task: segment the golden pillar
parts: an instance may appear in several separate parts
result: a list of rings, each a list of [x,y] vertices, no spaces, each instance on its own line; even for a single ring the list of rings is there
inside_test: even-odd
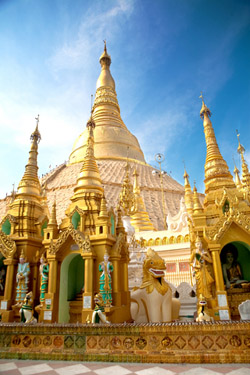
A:
[[[48,293],[56,293],[57,285],[57,271],[58,261],[56,260],[56,256],[50,256],[48,257],[49,269],[49,276],[48,289]]]
[[[211,250],[213,262],[213,266],[215,278],[215,281],[216,291],[223,291],[225,290],[224,285],[222,270],[221,266],[220,255],[220,250],[221,246],[218,244],[213,244],[209,245],[209,247],[210,251]]]
[[[93,255],[89,255],[83,254],[82,257],[85,263],[84,269],[85,267],[84,278],[84,289],[85,293],[89,293],[93,294],[94,290],[94,260],[92,256]]]
[[[8,258],[4,260],[4,264],[7,265],[7,269],[5,287],[4,296],[4,300],[7,301],[8,305],[11,304],[13,290],[15,291],[15,284],[14,274],[15,266],[17,265],[18,261],[15,259]]]

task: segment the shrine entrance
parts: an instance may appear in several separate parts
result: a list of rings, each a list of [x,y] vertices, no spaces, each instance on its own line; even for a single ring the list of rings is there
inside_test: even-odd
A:
[[[81,322],[82,302],[82,291],[84,287],[84,261],[79,253],[72,253],[67,256],[63,261],[61,265],[60,281],[59,302],[59,316],[58,323],[74,323]]]

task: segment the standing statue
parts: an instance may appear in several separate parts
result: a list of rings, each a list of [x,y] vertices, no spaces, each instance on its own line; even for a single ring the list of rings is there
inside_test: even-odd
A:
[[[206,299],[212,298],[212,293],[211,288],[214,280],[209,271],[209,264],[213,263],[212,259],[211,254],[203,249],[201,240],[198,235],[196,242],[196,248],[191,257],[191,265],[193,270],[197,285],[197,293],[198,299],[202,295]]]
[[[105,306],[111,306],[112,302],[112,298],[111,273],[113,270],[113,266],[111,262],[109,260],[109,256],[106,252],[104,256],[104,261],[99,264],[99,271],[102,272],[100,276],[100,293],[102,297]]]
[[[19,260],[19,262],[16,277],[17,286],[16,289],[16,303],[22,303],[24,300],[28,290],[29,275],[30,271],[29,263],[25,261],[25,256],[23,250],[22,251]]]
[[[39,271],[41,279],[40,284],[40,302],[41,306],[44,302],[45,300],[45,293],[47,292],[48,284],[49,265],[46,259],[42,253],[42,255],[40,259],[40,264]]]

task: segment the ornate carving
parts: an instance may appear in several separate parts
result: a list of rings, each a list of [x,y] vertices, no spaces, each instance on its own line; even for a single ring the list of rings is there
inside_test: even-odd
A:
[[[119,254],[120,256],[122,249],[123,245],[125,245],[126,241],[126,237],[124,233],[120,232],[122,233],[119,233],[117,240],[112,249],[113,252]]]
[[[245,231],[250,232],[250,218],[245,215],[237,210],[236,210],[229,212],[228,216],[223,215],[211,229],[208,229],[204,228],[203,235],[204,233],[204,238],[209,242],[218,242],[222,237],[228,229],[233,222],[237,223],[238,225],[242,227]]]
[[[12,215],[10,214],[8,214],[5,216],[4,217],[0,223],[0,225],[4,224],[6,220],[9,220],[10,223],[16,224],[18,223],[18,219]]]
[[[64,231],[60,233],[59,237],[54,244],[52,241],[49,247],[49,254],[56,254],[62,246],[65,243],[69,236],[71,236],[75,242],[79,247],[79,249],[81,249],[83,253],[86,252],[90,252],[91,250],[91,245],[89,237],[85,238],[84,234],[74,228],[72,224],[70,224],[68,228]]]
[[[5,258],[13,258],[16,251],[16,245],[14,241],[8,236],[4,233],[5,232],[0,231],[0,250]]]
[[[228,201],[230,205],[230,207],[234,207],[238,205],[239,201],[237,196],[235,194],[229,193],[231,192],[227,190],[229,189],[224,188],[220,198],[218,196],[217,199],[215,201],[216,206],[220,208],[224,205],[226,201]]]

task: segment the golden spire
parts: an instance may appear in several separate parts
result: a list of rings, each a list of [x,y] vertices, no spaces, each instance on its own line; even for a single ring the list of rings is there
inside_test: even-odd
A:
[[[132,184],[130,179],[129,166],[128,160],[125,167],[125,171],[126,171],[122,186],[122,191],[121,189],[119,200],[119,204],[123,210],[123,212],[125,216],[129,216],[131,213],[131,208],[133,207],[134,203],[133,185]]]
[[[249,190],[250,186],[250,175],[247,163],[246,162],[244,156],[245,148],[241,145],[239,137],[240,135],[238,132],[238,130],[236,130],[239,146],[238,145],[237,152],[241,155],[242,167],[242,185],[243,189],[248,190]]]
[[[129,159],[137,160],[141,162],[145,162],[144,156],[137,139],[133,134],[131,134],[122,120],[120,113],[120,109],[115,88],[115,82],[110,71],[111,58],[107,51],[106,41],[104,41],[104,51],[100,57],[101,71],[100,75],[97,81],[95,98],[93,108],[93,119],[95,122],[96,127],[95,132],[95,139],[96,143],[95,150],[95,155],[96,159],[115,159],[126,160],[127,148],[129,145]],[[76,140],[71,154],[69,159],[70,163],[77,163],[83,161],[87,144],[87,139],[88,135],[86,129]]]
[[[106,199],[104,193],[103,196],[101,200],[101,205],[100,209],[99,218],[108,218],[107,204]]]
[[[40,133],[38,129],[39,119],[39,114],[36,118],[36,126],[35,131],[31,134],[30,138],[32,143],[31,144],[31,148],[29,153],[29,157],[27,165],[26,165],[24,174],[19,184],[16,196],[17,199],[21,195],[25,195],[40,196],[41,192],[41,188],[37,173],[38,171],[37,161],[38,149],[38,145],[41,139]]]
[[[193,208],[193,212],[194,214],[198,214],[204,211],[203,210],[203,209],[198,196],[197,189],[195,185],[195,181],[194,183],[193,194],[193,201],[194,203]]]
[[[122,232],[123,233],[125,233],[125,229],[123,225],[122,218],[121,208],[119,204],[118,203],[117,210],[117,222],[116,229],[117,235]]]
[[[99,193],[103,194],[103,189],[98,167],[95,159],[94,152],[94,136],[93,131],[95,127],[95,123],[93,119],[92,120],[92,113],[91,116],[87,123],[88,135],[87,146],[86,153],[83,165],[80,172],[77,180],[77,184],[74,190],[74,196],[70,199],[73,201],[81,199],[85,192],[92,192]]]
[[[137,171],[135,167],[134,173],[133,171],[134,180],[133,191],[134,197],[133,202],[133,206],[131,210],[132,215],[131,218],[131,224],[135,229],[136,232],[143,231],[153,230],[155,229],[151,221],[150,220],[148,213],[146,210],[145,205],[140,193],[140,188],[138,182],[138,176],[139,176]]]
[[[235,183],[237,188],[240,189],[242,186],[241,180],[239,175],[240,173],[239,169],[236,166],[234,158],[233,157],[234,165],[234,172],[233,170],[235,177]]]
[[[55,227],[57,227],[56,209],[56,199],[55,199],[53,204],[51,214],[48,225],[48,228]]]
[[[185,203],[187,211],[189,215],[192,215],[193,211],[193,195],[191,187],[189,181],[189,175],[187,174],[186,167],[184,170],[184,176],[183,174],[184,179],[185,197]]]
[[[213,127],[210,119],[211,113],[209,109],[205,104],[201,94],[202,102],[202,107],[200,112],[200,116],[203,120],[204,129],[207,151],[205,166],[205,188],[206,194],[210,186],[216,183],[216,187],[228,185],[227,186],[235,187],[231,173],[229,171],[227,164],[223,158],[220,152],[216,139]]]
[[[97,81],[96,88],[98,89],[99,87],[108,86],[114,89],[115,91],[115,82],[110,72],[111,58],[109,54],[107,52],[106,43],[106,39],[104,42],[104,51],[99,60],[102,68],[100,75]]]

